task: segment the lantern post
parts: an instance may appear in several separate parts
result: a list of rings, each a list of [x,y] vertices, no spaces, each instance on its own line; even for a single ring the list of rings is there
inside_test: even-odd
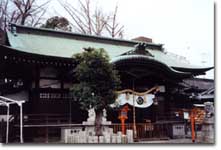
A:
[[[125,120],[128,119],[127,113],[130,109],[129,110],[128,105],[124,106],[120,111],[120,113],[118,119],[122,120],[121,121],[121,125],[122,133],[124,136],[126,134],[125,130],[126,132],[125,127]]]

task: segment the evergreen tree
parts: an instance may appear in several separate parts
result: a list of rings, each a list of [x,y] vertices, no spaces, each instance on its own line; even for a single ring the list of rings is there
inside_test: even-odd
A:
[[[57,30],[66,31],[70,31],[72,30],[69,22],[65,17],[64,17],[55,16],[50,18],[46,21],[47,22],[40,27],[43,28],[48,28]]]
[[[77,61],[77,65],[74,71],[74,79],[77,80],[77,83],[73,84],[73,88],[71,90],[73,94],[83,110],[89,110],[91,107],[95,109],[96,116],[95,123],[95,131],[97,136],[102,135],[101,126],[103,111],[103,109],[106,109],[110,104],[114,103],[117,96],[116,90],[120,87],[120,79],[118,74],[114,67],[110,62],[107,54],[104,49],[98,49],[88,48],[82,53],[74,55],[73,58]]]

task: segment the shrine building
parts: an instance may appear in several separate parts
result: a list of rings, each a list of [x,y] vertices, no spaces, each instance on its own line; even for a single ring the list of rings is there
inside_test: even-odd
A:
[[[134,40],[127,40],[79,34],[48,29],[36,28],[12,24],[11,23],[10,30],[3,34],[0,46],[0,95],[1,97],[23,102],[23,120],[22,124],[24,141],[32,141],[38,137],[60,137],[60,128],[62,127],[78,125],[87,119],[87,112],[81,110],[78,104],[73,99],[73,95],[69,93],[73,83],[71,72],[76,65],[75,61],[72,57],[74,54],[83,52],[88,47],[105,49],[110,57],[111,61],[119,72],[121,80],[121,90],[118,91],[119,96],[115,104],[121,107],[127,104],[130,109],[128,112],[128,118],[125,123],[127,128],[133,128],[132,124],[136,123],[137,133],[138,138],[170,137],[171,139],[172,134],[169,130],[173,124],[188,122],[188,116],[185,121],[185,114],[196,104],[201,104],[206,101],[214,101],[214,81],[207,79],[198,79],[197,76],[203,75],[208,71],[214,68],[213,66],[203,67],[192,65],[183,57],[165,51],[163,44],[154,44],[150,38],[145,42],[145,37],[141,37]],[[19,107],[13,105],[10,107],[9,142],[18,141],[19,129]],[[114,108],[107,111],[107,120],[112,121],[114,130],[120,130],[120,120],[118,119],[119,111]],[[3,125],[6,112],[6,107],[0,106],[0,113]],[[147,128],[150,124],[154,125],[163,124],[158,128]],[[3,140],[6,134],[1,133]],[[4,126],[0,131],[5,131]]]

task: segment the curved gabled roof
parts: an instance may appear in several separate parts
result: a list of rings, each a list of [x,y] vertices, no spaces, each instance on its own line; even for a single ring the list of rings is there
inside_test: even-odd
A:
[[[192,73],[190,72],[184,72],[178,71],[167,65],[159,61],[152,59],[148,58],[150,57],[139,55],[122,55],[124,56],[120,56],[111,61],[111,63],[116,64],[114,65],[118,68],[126,68],[127,71],[130,68],[128,67],[133,65],[137,67],[141,66],[142,67],[144,72],[146,71],[147,72],[154,71],[160,73],[169,75],[174,77],[183,78],[192,76]]]
[[[201,75],[205,74],[205,72],[213,68],[213,67],[204,68],[190,65],[185,59],[183,60],[182,61],[183,58],[179,60],[175,57],[170,57],[167,55],[162,55],[162,52],[151,50],[146,49],[143,47],[142,47],[143,44],[139,44],[138,44],[135,49],[125,53],[112,59],[111,62],[118,65],[118,64],[122,62],[127,63],[137,63],[137,66],[140,62],[140,64],[145,63],[154,64],[163,68],[169,72],[167,73],[172,73],[175,75],[181,75],[181,74],[185,76],[196,75]],[[141,48],[140,49],[138,48],[137,47],[139,47]],[[141,47],[140,46],[138,45],[141,45]]]

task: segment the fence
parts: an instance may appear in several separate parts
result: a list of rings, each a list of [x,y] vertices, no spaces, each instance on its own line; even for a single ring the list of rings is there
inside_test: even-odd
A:
[[[171,134],[171,123],[137,123],[136,125],[137,137],[138,139],[142,139],[163,138],[169,138]],[[113,124],[112,126],[115,133],[119,131],[121,131],[121,124]],[[133,124],[131,123],[127,124],[125,124],[126,129],[132,129],[133,131]]]
[[[24,116],[24,138],[25,142],[58,142],[60,141],[61,133],[61,128],[68,127],[85,127],[81,124],[75,124],[71,122],[70,121],[68,116],[61,115],[57,115],[44,114],[40,115],[32,115]],[[140,139],[156,139],[156,138],[160,139],[171,138],[173,133],[173,125],[177,123],[178,122],[170,121],[159,121],[161,122],[150,123],[152,122],[142,123],[136,123],[137,138]],[[121,128],[121,124],[119,123],[113,123],[108,127],[113,128],[113,132],[116,133],[122,130]],[[132,129],[133,131],[133,123],[126,123],[125,126],[126,129]],[[11,134],[12,134],[16,133],[16,129],[19,129],[19,124],[15,123],[13,127],[14,129]],[[17,135],[13,135],[11,136],[15,136]]]

